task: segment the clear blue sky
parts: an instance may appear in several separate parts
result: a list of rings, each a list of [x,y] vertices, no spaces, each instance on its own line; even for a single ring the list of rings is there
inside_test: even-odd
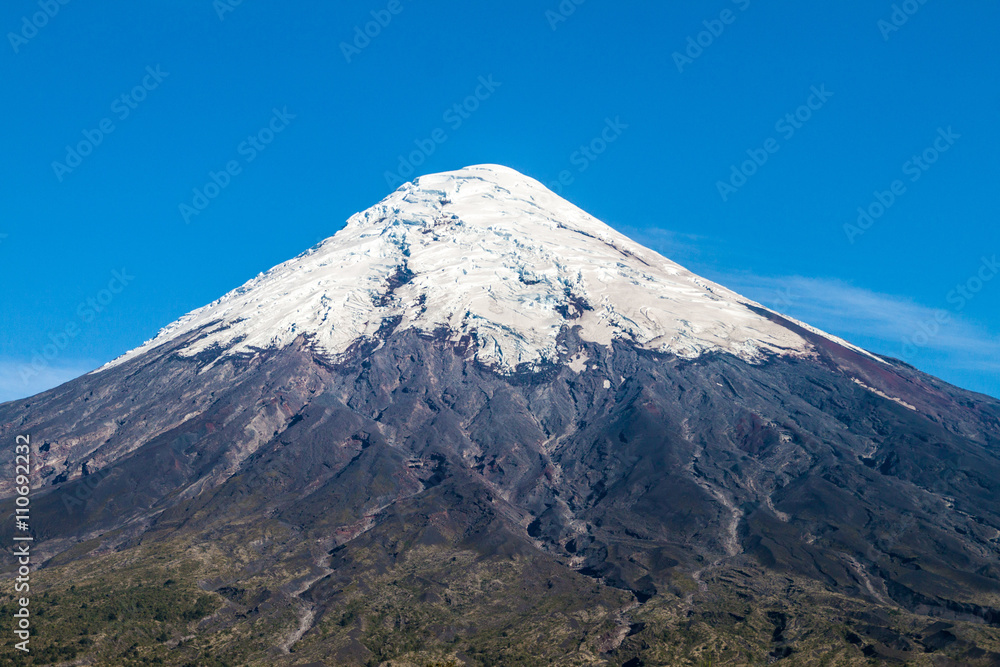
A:
[[[992,0],[911,2],[905,24],[888,1],[818,3],[715,0],[685,3],[571,1],[539,2],[470,3],[373,0],[337,2],[198,0],[103,3],[12,0],[0,8],[0,71],[4,87],[0,235],[0,401],[25,396],[98,366],[155,334],[160,327],[336,232],[346,218],[389,193],[386,175],[423,142],[417,174],[488,162],[506,164],[550,184],[564,176],[563,196],[673,259],[786,313],[969,388],[1000,396],[1000,279],[981,263],[1000,253],[998,189],[1000,60],[994,40],[1000,9]],[[894,203],[861,232],[844,228],[898,180]],[[187,223],[179,206],[200,204],[193,191],[209,183],[211,171],[227,186]],[[386,24],[375,37],[344,50],[374,13]],[[719,191],[737,166],[755,155],[763,164]],[[65,148],[97,138],[96,130],[107,135],[79,161]],[[51,358],[26,375],[25,367],[48,346]],[[926,150],[935,163],[906,164]],[[452,109],[478,92],[471,111]]]

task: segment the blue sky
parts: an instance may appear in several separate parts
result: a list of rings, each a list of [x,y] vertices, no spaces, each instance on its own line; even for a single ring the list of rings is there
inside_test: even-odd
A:
[[[1000,61],[994,38],[1000,10],[996,2],[866,2],[810,3],[737,0],[673,3],[580,1],[474,3],[371,0],[334,3],[188,0],[89,3],[75,0],[11,0],[0,9],[0,70],[6,91],[0,167],[0,401],[26,396],[85,372],[150,338],[162,326],[336,232],[347,217],[386,196],[399,174],[438,172],[478,163],[503,163],[537,178],[605,221],[686,266],[788,314],[969,388],[1000,396],[1000,277],[992,267],[1000,248],[998,188]]]

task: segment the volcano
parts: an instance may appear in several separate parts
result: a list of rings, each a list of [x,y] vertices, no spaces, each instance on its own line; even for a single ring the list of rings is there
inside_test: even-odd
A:
[[[759,305],[639,245],[528,178],[506,167],[484,165],[419,178],[348,221],[338,234],[166,327],[154,338],[96,371],[38,396],[0,405],[0,440],[29,435],[32,445],[33,610],[37,664],[356,665],[584,665],[825,664],[1000,665],[1000,402],[956,387]],[[0,487],[8,513],[14,514],[14,461],[8,456]],[[16,529],[7,521],[3,544],[11,544]]]

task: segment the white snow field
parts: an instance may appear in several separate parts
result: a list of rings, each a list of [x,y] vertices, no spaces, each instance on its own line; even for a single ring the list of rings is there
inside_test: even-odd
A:
[[[620,338],[642,347],[691,359],[718,349],[755,363],[769,354],[810,355],[811,345],[794,332],[748,309],[762,306],[698,276],[658,254],[635,243],[530,178],[503,166],[483,165],[422,177],[405,185],[368,210],[352,216],[343,230],[305,253],[262,274],[214,302],[192,312],[161,330],[156,337],[104,367],[120,364],[190,331],[207,326],[209,333],[180,351],[190,356],[217,345],[225,350],[223,355],[254,354],[263,349],[286,346],[303,334],[310,334],[317,348],[334,359],[361,338],[374,336],[387,318],[402,317],[397,331],[413,329],[429,333],[445,329],[453,340],[475,333],[477,359],[501,372],[560,359],[557,337],[563,327],[579,326],[582,339],[605,345]],[[839,339],[817,332],[840,344],[863,352]]]

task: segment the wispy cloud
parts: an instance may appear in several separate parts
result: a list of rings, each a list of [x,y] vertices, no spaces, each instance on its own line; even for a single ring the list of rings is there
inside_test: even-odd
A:
[[[927,307],[906,297],[873,291],[851,285],[838,280],[797,276],[773,277],[739,274],[728,277],[727,286],[772,308],[819,327],[828,327],[894,343],[902,354],[904,345],[912,342],[917,333],[923,331],[926,336],[918,338],[916,346],[944,351],[971,352],[1000,348],[998,337],[948,309]],[[948,321],[939,322],[945,315]]]
[[[866,289],[835,278],[800,276],[769,276],[729,270],[723,267],[749,264],[748,249],[734,247],[724,240],[674,232],[666,229],[622,229],[623,233],[677,261],[694,271],[768,307],[875,352],[897,358],[948,381],[1000,396],[1000,332],[992,331],[963,316],[962,311],[945,304],[940,309],[920,303],[909,297]],[[999,280],[983,285],[983,289],[1000,289]]]
[[[702,257],[707,251],[709,255],[718,244],[714,239],[695,234],[678,232],[660,227],[646,227],[640,228],[627,225],[615,225],[616,230],[647,247],[662,253],[671,259],[684,258],[690,259]]]
[[[715,280],[769,307],[876,352],[892,356],[951,381],[968,383],[970,374],[983,375],[1000,371],[1000,335],[965,318],[957,311],[926,306],[906,297],[869,290],[834,279],[793,276],[780,277],[735,274],[727,276],[714,276]],[[989,382],[973,382],[982,390],[996,391]]]
[[[29,397],[62,384],[93,370],[99,366],[98,362],[87,360],[70,360],[58,365],[53,364],[40,370],[36,373],[29,373],[25,370],[31,367],[25,362],[4,361],[0,360],[0,403]]]

